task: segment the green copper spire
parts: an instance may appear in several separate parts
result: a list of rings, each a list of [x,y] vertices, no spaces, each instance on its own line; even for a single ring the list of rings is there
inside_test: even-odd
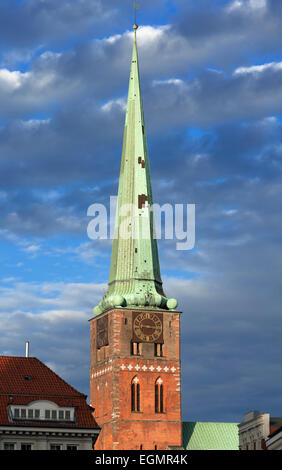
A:
[[[131,65],[127,106],[124,131],[122,156],[116,213],[115,232],[112,249],[111,266],[107,292],[99,304],[94,309],[94,313],[98,315],[108,309],[114,307],[175,309],[177,305],[176,299],[167,299],[163,291],[158,254],[157,241],[154,237],[154,221],[153,212],[148,209],[153,204],[144,117],[140,83],[136,37],[138,25],[134,24],[134,40]]]

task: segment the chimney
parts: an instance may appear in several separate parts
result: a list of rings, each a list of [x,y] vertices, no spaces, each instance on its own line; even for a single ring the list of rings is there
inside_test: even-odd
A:
[[[26,353],[25,357],[28,358],[29,356],[29,341],[27,341],[26,344]]]

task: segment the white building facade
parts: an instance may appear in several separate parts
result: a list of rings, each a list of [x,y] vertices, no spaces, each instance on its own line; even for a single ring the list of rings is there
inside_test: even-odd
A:
[[[93,409],[86,402],[86,395],[79,392],[61,378],[49,368],[36,358],[0,356],[0,450],[93,450],[94,444],[99,434],[100,429],[93,417]]]
[[[239,450],[278,450],[282,449],[282,418],[277,418],[271,417],[269,413],[261,413],[257,410],[254,410],[244,414],[243,422],[238,425],[239,431]]]

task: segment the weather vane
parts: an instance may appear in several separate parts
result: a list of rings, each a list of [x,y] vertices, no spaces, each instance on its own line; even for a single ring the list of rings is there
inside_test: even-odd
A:
[[[135,4],[133,5],[134,9],[134,23],[133,27],[136,33],[137,28],[138,28],[136,16],[137,16],[137,10],[139,9],[139,5]]]

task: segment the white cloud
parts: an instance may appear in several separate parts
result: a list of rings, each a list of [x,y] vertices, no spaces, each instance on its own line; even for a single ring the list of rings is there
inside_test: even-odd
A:
[[[126,109],[126,102],[127,104],[126,98],[121,98],[117,99],[111,100],[102,105],[101,107],[102,111],[107,112],[111,112],[113,107],[116,106],[120,107],[122,111],[125,111]]]
[[[248,9],[257,10],[264,10],[267,6],[267,0],[234,0],[229,4],[225,7],[227,12],[233,12],[237,10],[244,10]]]
[[[269,0],[249,0],[249,5],[250,3],[251,8],[256,9],[265,9],[267,6],[267,1]]]
[[[22,126],[29,129],[35,129],[41,126],[41,125],[45,125],[50,123],[51,119],[32,119],[25,121],[21,121]]]
[[[62,53],[58,53],[58,52],[55,53],[51,51],[46,51],[40,55],[41,60],[59,59],[62,55]]]
[[[159,39],[163,36],[166,31],[170,29],[170,25],[163,25],[155,27],[148,25],[146,26],[140,25],[137,31],[137,40],[138,46],[150,45],[154,41]],[[131,43],[134,36],[134,32],[127,30],[122,34],[118,34],[114,35],[104,38],[100,41],[108,43],[113,44],[119,41],[124,37],[130,38]]]
[[[227,209],[229,210],[224,210],[223,212],[225,215],[230,216],[234,215],[238,213],[238,210],[236,209]]]
[[[119,40],[120,40],[122,36],[121,34],[118,34],[111,36],[107,38],[106,38],[102,40],[111,44],[113,44]]]
[[[181,79],[173,78],[169,79],[163,80],[153,80],[153,86],[160,85],[174,85],[178,86],[183,84],[185,82]]]
[[[227,4],[226,9],[229,12],[231,12],[238,9],[242,8],[243,4],[243,0],[235,0],[229,4]]]
[[[264,64],[247,67],[241,67],[237,68],[234,72],[234,75],[243,74],[254,74],[263,72],[266,70],[272,70],[277,71],[282,70],[282,62],[269,62],[271,63],[266,63]]]
[[[8,278],[3,278],[1,281],[1,282],[6,283],[12,283],[18,280],[18,278],[12,277],[6,277]]]
[[[209,158],[209,154],[205,153],[198,153],[192,156],[193,165],[194,164],[196,165],[200,162],[208,159]]]
[[[151,46],[154,42],[158,41],[164,37],[166,33],[166,32],[170,30],[170,25],[164,25],[156,27],[148,26],[142,26],[138,29],[137,36],[137,40],[138,46]],[[133,36],[134,32],[130,34]]]
[[[3,322],[10,321],[10,329],[14,328],[12,318],[20,315],[21,320],[20,329],[24,323],[31,327],[30,321],[34,322],[34,328],[43,320],[52,323],[66,323],[74,321],[87,321],[92,315],[92,309],[100,299],[103,294],[103,289],[104,285],[100,284],[72,283],[52,283],[44,282],[40,283],[14,282],[12,285],[0,286],[0,330]]]
[[[62,310],[50,310],[46,312],[38,314],[37,317],[37,321],[47,322],[51,324],[53,324],[65,322],[72,322],[72,323],[85,321],[86,323],[89,319],[89,314],[90,313],[73,310],[67,309],[69,310],[60,309]],[[33,314],[29,314],[30,317]]]
[[[0,68],[0,90],[2,89],[3,90],[12,92],[16,90],[22,86],[29,79],[31,75],[30,72],[23,73],[19,71],[11,71],[6,68],[2,68],[1,70]]]
[[[22,250],[28,253],[33,254],[37,252],[41,249],[40,245],[36,245],[32,244],[32,245],[25,246]]]

